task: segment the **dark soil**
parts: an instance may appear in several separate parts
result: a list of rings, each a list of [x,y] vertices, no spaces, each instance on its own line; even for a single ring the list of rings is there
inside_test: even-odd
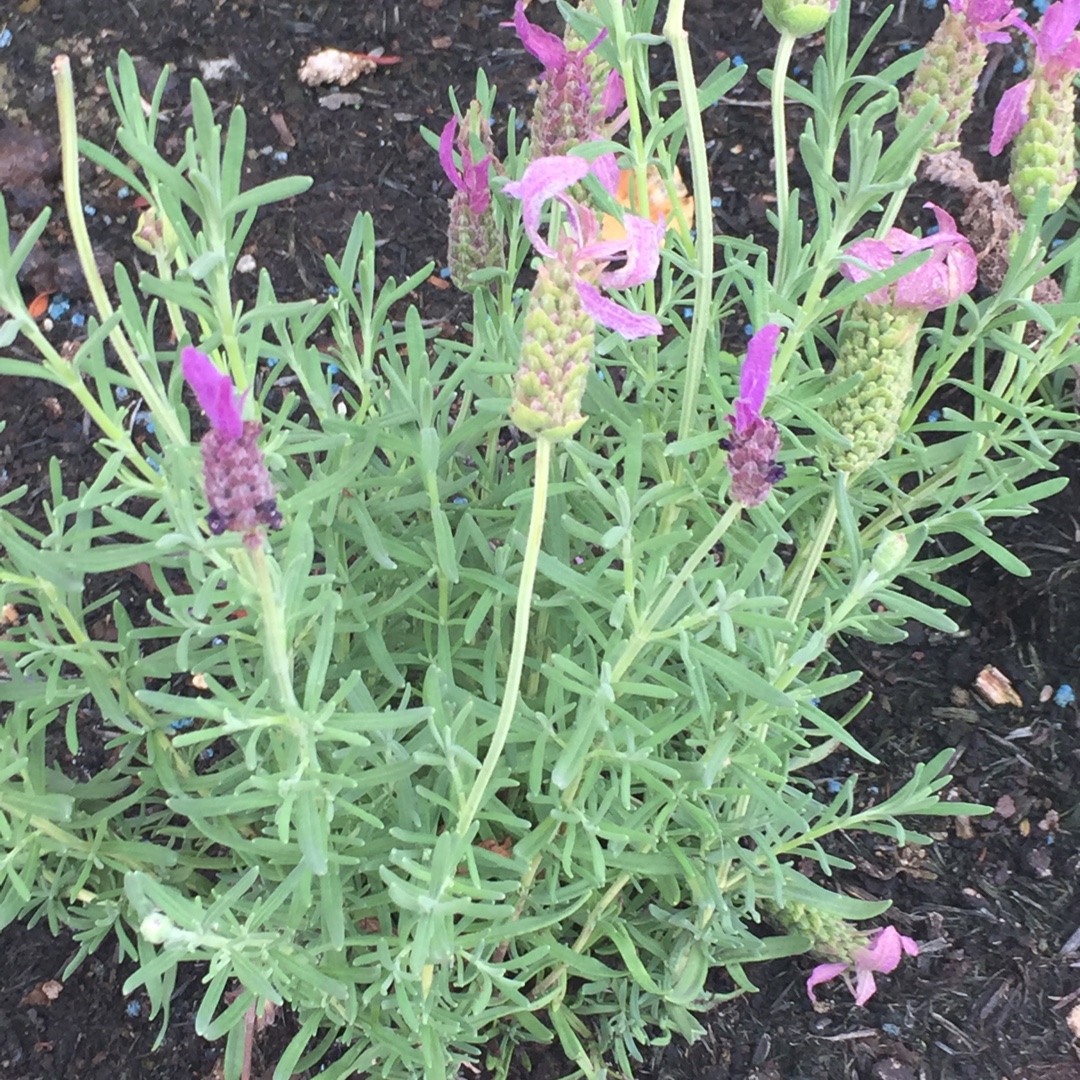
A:
[[[864,834],[845,837],[843,855],[856,865],[840,882],[853,895],[894,900],[892,921],[923,944],[918,961],[905,963],[862,1010],[838,987],[824,990],[821,1011],[812,1010],[804,989],[808,957],[751,970],[760,992],[707,1016],[708,1035],[696,1045],[657,1046],[642,1064],[636,1080],[1080,1080],[1080,1064],[1065,1018],[1080,999],[1077,830],[1080,826],[1080,722],[1075,704],[1057,705],[1041,691],[1080,679],[1080,512],[1073,484],[1031,518],[1000,522],[994,535],[1032,568],[1030,578],[1015,578],[979,559],[951,575],[951,585],[971,597],[957,636],[931,634],[915,626],[905,643],[881,649],[854,644],[843,660],[867,673],[856,692],[875,692],[854,733],[884,764],[831,760],[819,780],[825,785],[863,767],[862,798],[883,797],[943,747],[957,747],[949,797],[994,806],[989,818],[935,819],[932,848],[901,847]],[[187,82],[203,61],[233,56],[238,69],[208,88],[221,118],[237,103],[249,114],[250,182],[294,171],[315,177],[309,193],[260,217],[247,248],[285,299],[320,293],[329,284],[322,256],[341,252],[354,213],[370,210],[380,237],[379,272],[401,278],[432,261],[437,269],[412,297],[422,316],[454,328],[467,309],[442,277],[448,184],[420,133],[421,124],[437,131],[449,116],[448,87],[467,102],[480,63],[500,88],[496,122],[528,104],[537,68],[502,22],[511,14],[510,0],[371,0],[350,4],[295,0],[154,0],[131,5],[87,0],[29,0],[7,17],[12,40],[0,55],[0,181],[15,224],[48,202],[55,215],[25,286],[29,293],[61,289],[73,303],[49,331],[59,340],[79,335],[70,316],[89,309],[72,266],[50,150],[54,125],[49,61],[60,50],[72,54],[83,118],[96,142],[111,145],[104,74],[122,47],[138,57],[149,84],[165,64],[176,65],[166,137],[181,130]],[[189,967],[173,999],[171,1027],[159,1048],[145,1000],[120,993],[126,974],[104,950],[64,977],[77,946],[65,932],[13,925],[0,936],[0,1080],[210,1080],[221,1075],[221,1048],[195,1036],[192,1021],[201,993],[199,968]],[[99,462],[77,412],[42,383],[1,379],[0,488],[28,484],[21,513],[39,515],[51,457],[61,459],[66,487],[92,475]],[[707,112],[719,231],[764,234],[771,182],[764,88],[747,77],[728,101]],[[752,0],[689,0],[689,22],[699,76],[725,56],[742,57],[753,71],[771,65],[775,39]],[[322,45],[386,51],[403,59],[359,83],[360,107],[329,111],[294,76],[304,55]],[[135,209],[116,183],[86,167],[84,199],[97,209],[90,229],[104,257],[130,260]],[[869,65],[880,68],[927,38],[941,14],[911,0],[900,4],[870,53]],[[977,672],[989,663],[1010,678],[1024,705],[989,707],[971,690]],[[519,1049],[510,1076],[556,1077],[570,1071],[552,1050]],[[289,1027],[287,1017],[257,1041],[254,1076],[270,1076]],[[971,154],[985,177],[993,175],[977,140],[988,129],[990,105],[975,117]],[[992,105],[1006,85],[1016,55],[1004,49],[987,97]],[[884,8],[877,1],[858,3],[854,40]],[[811,39],[798,47],[795,61],[808,72],[820,43]],[[558,15],[551,4],[532,16],[554,27]],[[1074,478],[1080,461],[1073,453],[1060,464]]]

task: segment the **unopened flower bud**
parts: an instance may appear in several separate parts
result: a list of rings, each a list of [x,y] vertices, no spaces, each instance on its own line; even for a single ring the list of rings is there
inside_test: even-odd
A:
[[[838,0],[764,0],[763,8],[765,16],[778,31],[800,37],[816,33],[823,29],[837,6]]]
[[[152,205],[140,214],[135,231],[132,235],[132,242],[142,251],[165,260],[171,260],[175,254],[179,242],[176,232],[166,216],[161,213]]]
[[[906,556],[909,545],[907,535],[901,532],[887,532],[885,536],[875,549],[871,559],[871,568],[881,577],[887,577],[898,569]]]

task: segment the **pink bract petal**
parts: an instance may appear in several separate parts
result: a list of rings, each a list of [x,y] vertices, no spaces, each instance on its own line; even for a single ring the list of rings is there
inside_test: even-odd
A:
[[[599,278],[600,284],[608,288],[619,289],[639,285],[654,279],[659,268],[660,254],[660,242],[664,233],[664,226],[637,215],[626,214],[623,222],[626,234],[625,239],[596,245],[586,250],[583,254],[601,247],[612,247],[606,259],[614,258],[625,254],[625,263],[619,270],[601,272]]]
[[[503,189],[505,193],[522,201],[524,227],[532,243],[542,254],[552,256],[553,250],[539,235],[539,224],[544,203],[562,192],[583,178],[590,169],[589,162],[582,158],[567,156],[549,156],[536,159],[529,164],[520,180],[507,183]]]
[[[989,150],[992,156],[1000,154],[1004,148],[1022,129],[1028,118],[1028,103],[1033,85],[1032,80],[1027,79],[1004,92],[995,111]]]
[[[1037,59],[1045,65],[1055,59],[1060,59],[1063,52],[1069,44],[1080,19],[1080,0],[1060,0],[1048,7],[1039,25],[1036,36],[1037,46]]]
[[[814,987],[822,983],[827,982],[844,973],[851,966],[842,962],[818,964],[812,971],[806,982],[806,990],[811,1001],[818,1001],[814,992]]]
[[[612,70],[609,74],[601,98],[602,114],[605,118],[613,115],[622,105],[625,101],[625,84],[621,75],[616,71]]]
[[[210,421],[212,427],[224,437],[230,440],[237,440],[243,435],[242,398],[237,396],[234,385],[228,376],[220,372],[206,354],[188,346],[183,349],[181,358],[184,378],[191,386],[200,405]]]
[[[456,189],[464,190],[464,179],[462,173],[458,170],[453,157],[453,146],[458,126],[458,121],[455,115],[444,127],[440,135],[439,148],[439,159],[446,175]]]
[[[781,329],[779,325],[770,323],[758,330],[749,341],[746,356],[741,370],[739,395],[735,403],[735,426],[737,432],[743,433],[755,419],[760,418],[770,382],[772,364],[775,354]]]
[[[614,195],[618,187],[620,174],[616,156],[613,152],[598,157],[592,162],[591,171],[596,175],[604,189],[610,194]]]
[[[568,50],[561,38],[529,22],[526,17],[524,4],[519,0],[515,6],[513,22],[523,46],[547,68],[557,68],[566,62]]]
[[[575,284],[585,310],[596,322],[618,333],[627,340],[660,334],[661,326],[658,320],[649,314],[631,312],[614,301],[603,296],[598,288],[578,278]]]

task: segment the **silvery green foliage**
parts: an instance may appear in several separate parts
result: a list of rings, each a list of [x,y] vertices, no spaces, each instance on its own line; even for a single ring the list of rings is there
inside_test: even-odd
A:
[[[868,37],[851,56],[842,2],[809,89],[793,88],[810,107],[801,146],[824,227],[804,239],[794,218],[778,293],[756,240],[720,236],[715,291],[695,298],[709,357],[698,394],[687,400],[689,254],[670,231],[656,294],[664,338],[599,336],[577,435],[554,450],[520,695],[490,787],[475,788],[503,702],[539,451],[505,426],[524,315],[513,294],[528,247],[513,203],[495,190],[495,217],[508,231],[508,264],[476,292],[471,345],[434,337],[406,301],[431,268],[376,286],[373,222],[359,215],[342,256],[325,264],[337,294],[318,302],[281,302],[264,273],[254,305],[236,304],[230,278],[257,207],[305,189],[296,179],[241,191],[245,122],[237,109],[224,132],[198,83],[182,160],[159,155],[157,97],[147,117],[128,58],[113,83],[123,160],[87,143],[82,151],[146,197],[177,237],[137,279],[116,268],[116,313],[104,312],[73,360],[58,355],[26,312],[14,275],[46,221],[42,217],[12,250],[0,215],[0,348],[21,331],[43,359],[2,358],[0,372],[54,381],[84,407],[97,434],[103,467],[92,483],[71,494],[53,469],[42,530],[13,513],[22,489],[0,499],[0,600],[18,613],[0,640],[8,677],[0,686],[0,925],[22,917],[74,928],[83,955],[112,942],[164,1016],[183,962],[209,962],[199,1033],[230,1038],[226,1067],[236,1076],[246,1013],[262,1001],[288,1002],[300,1027],[275,1076],[313,1066],[339,1036],[349,1048],[322,1076],[449,1077],[492,1039],[557,1039],[582,1073],[597,1075],[605,1054],[626,1074],[646,1041],[702,1031],[698,1013],[723,999],[709,973],[723,967],[734,990],[752,989],[753,962],[808,950],[808,935],[784,929],[784,909],[846,920],[875,918],[887,905],[857,902],[795,870],[814,863],[826,874],[849,866],[830,839],[839,830],[866,829],[917,843],[906,816],[961,812],[938,801],[948,753],[919,762],[890,798],[867,804],[853,774],[833,796],[813,784],[811,768],[834,751],[869,757],[847,728],[861,706],[845,695],[860,677],[834,662],[829,646],[844,635],[897,642],[910,618],[947,632],[956,625],[942,609],[963,599],[937,582],[946,567],[982,550],[1018,574],[1026,568],[990,538],[992,518],[1023,513],[1064,482],[1031,480],[1066,438],[1062,360],[1076,327],[1075,273],[1059,309],[1017,302],[1036,279],[1076,258],[1072,239],[1047,261],[1037,222],[1024,233],[1002,295],[954,302],[922,337],[892,449],[856,477],[823,480],[815,454],[844,440],[821,416],[846,389],[827,375],[838,313],[868,289],[838,278],[839,255],[866,215],[911,184],[921,144],[910,128],[885,149],[875,126],[897,109],[895,82],[918,58],[871,77],[855,74]],[[195,335],[252,401],[284,525],[253,550],[236,534],[208,535],[198,439],[204,421],[183,395],[178,349]],[[720,350],[716,329],[742,299],[754,324],[784,323],[765,409],[778,428],[787,477],[752,510],[730,505],[723,448],[742,358]],[[638,78],[655,7],[598,3],[611,25],[609,60]],[[657,91],[636,87],[650,153],[669,172],[684,136]],[[118,387],[137,393],[153,413],[159,438],[136,443]],[[109,588],[133,566],[153,587],[130,609]],[[92,742],[106,749],[96,772],[65,773],[57,750],[76,757]],[[699,89],[703,108],[730,90],[741,74],[724,64]],[[922,420],[946,382],[951,395],[941,423]],[[1020,344],[1027,318],[1044,330],[1037,349]],[[506,175],[520,178],[525,161],[512,142]],[[832,170],[841,142],[849,154],[842,180]],[[285,375],[303,392],[269,396]]]

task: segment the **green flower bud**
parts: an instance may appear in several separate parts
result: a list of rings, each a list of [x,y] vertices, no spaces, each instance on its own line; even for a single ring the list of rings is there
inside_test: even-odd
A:
[[[800,37],[816,33],[823,29],[832,13],[836,10],[838,0],[764,0],[764,15],[778,31]]]
[[[515,377],[510,414],[510,421],[527,434],[559,441],[571,437],[586,421],[580,410],[593,349],[595,324],[583,307],[571,269],[560,258],[548,258],[540,267],[526,310],[520,367]]]
[[[987,59],[988,47],[971,29],[966,16],[948,7],[941,23],[925,49],[923,57],[903,98],[896,121],[900,131],[929,104],[934,103],[933,123],[941,123],[927,148],[927,152],[937,153],[957,147],[962,124],[971,114],[979,78]]]
[[[799,902],[789,902],[780,907],[762,897],[758,903],[770,918],[790,931],[803,934],[811,939],[813,952],[826,955],[848,956],[865,943],[865,935],[838,916],[826,913]]]
[[[834,469],[854,474],[864,470],[889,451],[899,432],[899,419],[911,387],[918,330],[925,313],[914,309],[895,309],[859,300],[846,313],[840,332],[837,358],[831,375],[836,383],[861,373],[863,381],[823,410],[823,417],[852,444],[849,449],[830,443],[823,448],[824,461]]]
[[[1014,141],[1011,156],[1010,187],[1022,214],[1026,216],[1032,212],[1037,197],[1044,186],[1049,189],[1048,212],[1054,212],[1062,207],[1077,183],[1075,164],[1075,142],[1076,136],[1074,116],[1076,93],[1071,77],[1053,81],[1037,75],[1033,79],[1028,105],[1028,119]]]
[[[908,551],[908,541],[906,533],[894,532],[888,532],[884,538],[878,545],[871,558],[871,569],[881,577],[886,577],[894,572],[900,566]]]
[[[171,261],[175,254],[179,241],[177,234],[166,216],[160,213],[155,207],[151,206],[140,214],[132,240],[136,247],[149,254]]]

